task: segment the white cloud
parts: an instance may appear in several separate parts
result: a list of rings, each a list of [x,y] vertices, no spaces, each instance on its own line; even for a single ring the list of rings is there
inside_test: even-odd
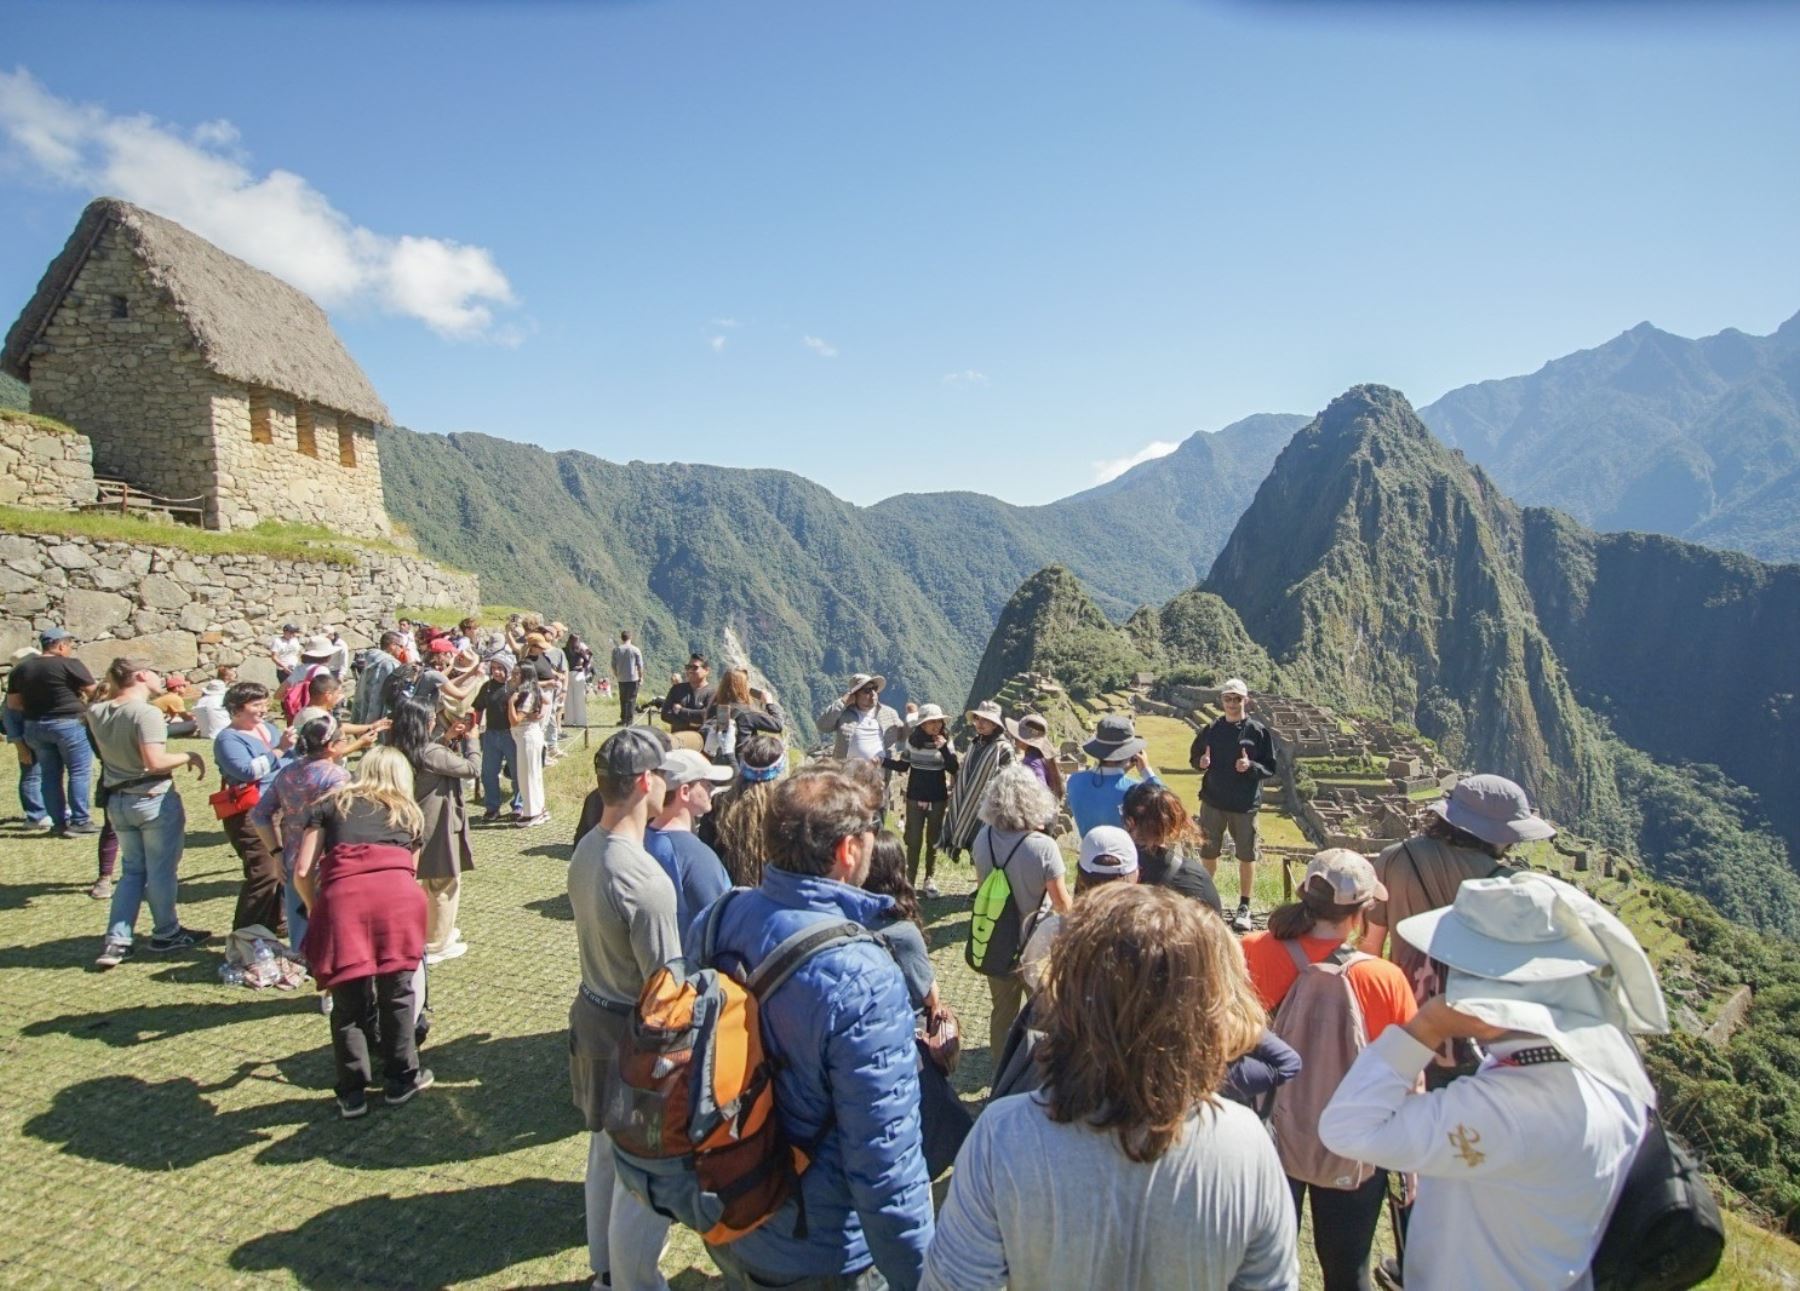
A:
[[[722,352],[726,347],[728,337],[721,334],[716,334],[708,337],[708,344],[715,353]]]
[[[823,358],[830,359],[837,357],[839,352],[835,345],[819,337],[807,335],[802,338],[802,345],[813,351]]]
[[[516,303],[510,284],[487,249],[433,237],[380,234],[355,224],[301,176],[277,169],[258,175],[243,160],[238,131],[229,121],[213,120],[196,125],[186,136],[146,115],[113,116],[96,105],[61,100],[22,68],[0,75],[0,131],[16,155],[52,183],[123,198],[175,220],[237,256],[293,284],[328,307],[369,302],[384,310],[421,321],[443,336],[515,344],[522,334],[516,325],[496,329],[495,309]]]
[[[1179,441],[1153,441],[1132,455],[1121,458],[1092,462],[1095,473],[1093,484],[1097,485],[1109,482],[1137,465],[1165,456],[1173,452],[1180,446]]]
[[[970,368],[962,371],[945,374],[942,378],[942,384],[949,386],[984,386],[989,383],[989,379],[985,373]]]

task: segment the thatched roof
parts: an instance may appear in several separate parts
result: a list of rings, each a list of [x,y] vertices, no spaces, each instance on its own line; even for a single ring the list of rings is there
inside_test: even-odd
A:
[[[0,356],[0,371],[27,381],[31,350],[101,236],[111,227],[119,229],[144,265],[153,284],[164,290],[192,332],[197,348],[211,369],[228,378],[278,391],[382,425],[390,424],[390,414],[315,302],[293,286],[230,255],[177,223],[117,199],[104,198],[91,201],[61,253],[51,264],[27,306],[7,334]]]

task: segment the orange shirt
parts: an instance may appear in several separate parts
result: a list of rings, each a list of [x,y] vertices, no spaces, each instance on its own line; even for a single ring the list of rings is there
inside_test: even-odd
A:
[[[1362,1009],[1369,1041],[1375,1040],[1387,1026],[1404,1024],[1416,1014],[1417,1006],[1411,986],[1403,972],[1392,962],[1376,958],[1355,963],[1345,973]],[[1240,942],[1252,984],[1271,1016],[1296,980],[1299,971],[1286,947],[1266,930],[1247,934]],[[1330,956],[1342,944],[1334,939],[1305,937],[1298,942],[1309,962],[1318,962]]]

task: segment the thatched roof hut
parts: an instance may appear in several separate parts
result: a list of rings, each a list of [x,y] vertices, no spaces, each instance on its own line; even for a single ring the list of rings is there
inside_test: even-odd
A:
[[[115,198],[91,201],[60,254],[52,262],[29,303],[8,332],[0,358],[0,371],[29,383],[32,350],[102,235],[114,227],[128,239],[147,273],[191,331],[196,348],[212,370],[233,380],[274,390],[381,425],[390,424],[390,415],[362,370],[335,335],[321,307],[295,287],[231,255],[173,221]]]

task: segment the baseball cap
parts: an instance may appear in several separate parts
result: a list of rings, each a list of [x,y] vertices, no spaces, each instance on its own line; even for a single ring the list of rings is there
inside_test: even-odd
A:
[[[1247,698],[1249,693],[1247,685],[1241,678],[1231,678],[1224,682],[1220,689],[1220,695],[1233,694]]]
[[[53,627],[43,631],[39,635],[40,648],[47,649],[57,642],[72,639],[72,634],[63,628]]]
[[[596,756],[596,768],[600,773],[623,779],[633,778],[646,772],[660,770],[669,750],[651,728],[633,726],[618,731],[601,744]]]
[[[1333,848],[1320,852],[1309,862],[1302,881],[1303,888],[1317,878],[1323,880],[1331,890],[1335,905],[1357,905],[1370,900],[1385,900],[1388,895],[1385,886],[1378,881],[1371,863],[1359,853],[1343,848]]]
[[[1139,867],[1136,845],[1125,830],[1117,826],[1100,825],[1090,829],[1081,841],[1079,867],[1082,871],[1099,876],[1116,877],[1136,873]]]
[[[714,764],[701,753],[686,748],[676,748],[665,755],[659,768],[668,785],[672,787],[704,780],[714,784],[727,784],[736,776],[733,767]]]
[[[165,687],[172,690],[186,687],[190,683],[183,673],[170,673],[165,678]]]
[[[439,636],[431,638],[427,644],[427,652],[434,654],[452,654],[456,653],[457,648],[453,642],[447,638]]]

